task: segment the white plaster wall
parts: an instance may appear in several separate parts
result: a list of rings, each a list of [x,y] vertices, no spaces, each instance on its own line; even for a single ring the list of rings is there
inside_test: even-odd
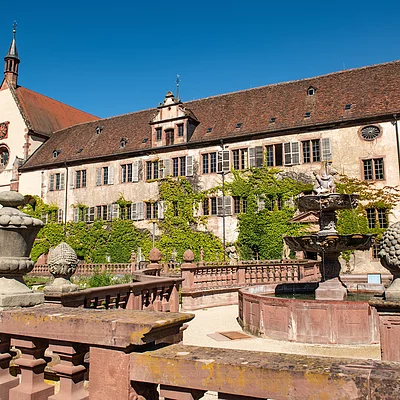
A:
[[[31,195],[36,195],[41,197],[41,187],[42,171],[28,171],[30,172],[25,172],[20,175],[19,186],[19,192],[24,195],[30,194]]]
[[[24,158],[24,151],[23,146],[25,142],[25,135],[28,130],[9,89],[0,90],[0,122],[4,122],[9,121],[8,130],[8,138],[0,140],[0,145],[5,144],[9,149],[9,162],[4,171],[0,173],[0,190],[9,190],[9,186],[12,175],[12,167],[16,157]]]

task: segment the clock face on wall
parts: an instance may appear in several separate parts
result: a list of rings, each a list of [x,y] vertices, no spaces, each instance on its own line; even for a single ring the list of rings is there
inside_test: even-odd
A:
[[[9,122],[3,122],[1,123],[0,124],[0,139],[4,139],[8,137],[8,128]]]

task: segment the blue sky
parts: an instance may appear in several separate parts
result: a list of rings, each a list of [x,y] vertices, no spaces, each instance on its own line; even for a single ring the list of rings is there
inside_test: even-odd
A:
[[[157,106],[168,90],[175,91],[176,74],[181,76],[180,98],[185,101],[273,83],[310,77],[336,71],[400,59],[400,8],[397,2],[391,0],[378,2],[353,0],[332,2],[314,1],[213,1],[205,0],[197,2],[149,1],[145,2],[127,1],[31,1],[21,0],[2,4],[2,21],[0,33],[0,54],[6,54],[10,42],[13,20],[18,22],[17,41],[21,61],[19,84],[101,117],[106,117]]]

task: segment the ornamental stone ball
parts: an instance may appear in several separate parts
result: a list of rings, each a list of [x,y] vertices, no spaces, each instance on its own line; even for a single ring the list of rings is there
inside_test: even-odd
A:
[[[152,248],[149,254],[149,259],[151,262],[152,263],[157,263],[161,260],[162,256],[162,255],[160,250],[156,248]]]
[[[389,270],[392,274],[394,278],[392,284],[385,292],[385,296],[387,300],[400,300],[400,279],[398,279],[400,276],[400,222],[396,222],[389,227],[385,232],[382,238],[380,248],[378,255],[382,266]]]
[[[194,254],[192,250],[189,249],[185,251],[183,255],[183,259],[185,263],[192,263],[194,259]]]

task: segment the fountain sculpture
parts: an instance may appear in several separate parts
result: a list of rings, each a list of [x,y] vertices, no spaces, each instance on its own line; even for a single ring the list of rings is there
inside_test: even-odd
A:
[[[5,310],[20,307],[32,306],[38,304],[43,303],[44,299],[43,293],[34,292],[25,285],[23,278],[24,275],[32,270],[34,265],[33,261],[29,257],[32,246],[37,234],[44,224],[41,220],[27,216],[16,208],[24,204],[24,198],[20,193],[8,191],[0,192],[0,203],[3,207],[0,210],[0,309]]]
[[[315,292],[315,299],[334,300],[344,300],[347,296],[347,290],[340,280],[339,276],[341,267],[339,260],[340,253],[345,250],[368,250],[373,244],[375,239],[375,235],[365,234],[339,235],[336,229],[336,210],[347,209],[354,209],[358,203],[358,195],[352,194],[340,194],[336,193],[336,188],[333,177],[334,173],[329,171],[329,165],[325,163],[321,176],[315,174],[317,182],[313,190],[314,194],[302,196],[298,198],[298,206],[300,211],[320,211],[320,216],[319,220],[320,228],[319,233],[296,237],[285,237],[284,240],[291,249],[295,251],[302,251],[317,252],[321,258],[321,273],[322,279],[318,287]]]

